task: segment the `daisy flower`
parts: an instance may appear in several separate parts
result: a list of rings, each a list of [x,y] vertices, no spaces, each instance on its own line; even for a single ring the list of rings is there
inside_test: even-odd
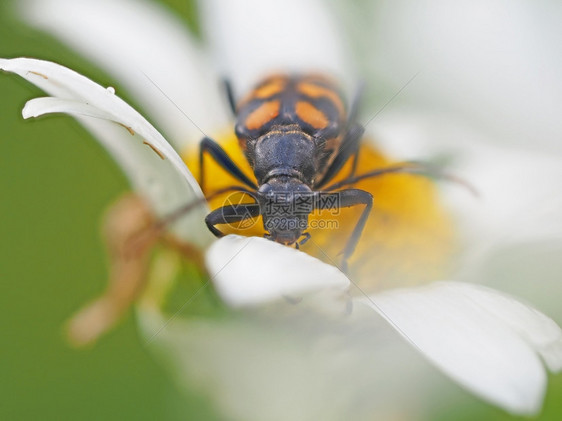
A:
[[[265,75],[275,72],[319,72],[338,78],[350,97],[361,73],[370,74],[372,63],[364,51],[356,62],[349,45],[362,49],[337,24],[348,17],[345,6],[314,1],[207,1],[199,3],[205,43],[198,42],[170,13],[150,2],[125,0],[103,1],[33,0],[20,3],[20,13],[30,24],[50,32],[113,74],[144,108],[166,136],[118,96],[121,87],[104,87],[57,63],[28,58],[0,59],[0,69],[23,77],[50,95],[30,100],[22,110],[25,118],[60,112],[71,115],[96,136],[126,174],[135,193],[116,205],[105,226],[112,259],[109,291],[77,315],[69,326],[72,340],[87,344],[108,329],[131,303],[136,301],[140,330],[182,387],[208,394],[219,409],[231,419],[362,419],[422,416],[442,394],[445,380],[429,374],[435,367],[471,393],[514,414],[533,415],[540,410],[547,382],[546,368],[557,373],[562,367],[562,332],[554,321],[525,303],[490,288],[462,281],[477,281],[478,268],[499,245],[514,244],[554,226],[547,217],[524,225],[517,219],[548,199],[553,190],[536,186],[536,181],[559,170],[559,157],[494,144],[489,133],[457,124],[464,112],[461,106],[445,120],[440,110],[448,95],[430,111],[417,112],[416,101],[391,113],[384,103],[366,101],[373,114],[363,116],[368,132],[360,153],[358,173],[390,165],[400,159],[450,160],[459,157],[455,167],[474,181],[484,198],[493,200],[485,205],[454,186],[443,187],[442,197],[429,180],[405,174],[363,180],[355,186],[373,193],[375,205],[350,264],[349,277],[339,270],[339,254],[359,214],[354,210],[313,216],[311,223],[333,218],[339,229],[310,228],[312,239],[300,251],[265,239],[260,225],[226,227],[230,235],[215,241],[202,222],[206,214],[230,198],[222,195],[206,202],[194,175],[199,175],[196,147],[201,136],[216,137],[246,174],[252,174],[238,147],[216,81],[227,74],[238,99]],[[171,297],[179,293],[180,260],[192,263],[191,283],[202,282],[177,308],[170,308]],[[368,79],[369,86],[386,79],[396,97],[412,83],[426,80],[414,64],[412,74],[402,79],[390,72]],[[221,300],[209,316],[189,311],[192,302],[209,289],[209,281]],[[216,165],[210,164],[210,192],[232,184],[232,180]],[[516,176],[533,191],[516,194],[504,180]],[[385,30],[367,26],[359,38],[369,40]],[[149,254],[157,241],[166,245],[151,259]],[[536,172],[520,174],[521,159]],[[399,21],[404,8],[389,14]],[[418,106],[427,95],[417,90]],[[384,110],[384,121],[371,122]],[[502,164],[505,174],[491,173]],[[189,211],[177,213],[191,202]],[[361,18],[373,17],[369,10]]]

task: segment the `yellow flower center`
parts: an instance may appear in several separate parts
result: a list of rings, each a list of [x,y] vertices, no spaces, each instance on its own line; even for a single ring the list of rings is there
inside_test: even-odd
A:
[[[432,182],[422,176],[402,173],[385,175],[363,180],[350,187],[362,189],[371,193],[374,198],[374,206],[357,247],[349,262],[350,278],[369,291],[438,279],[446,275],[455,244],[455,238],[450,218],[440,205]],[[363,205],[337,210],[328,210],[311,214],[309,220],[311,238],[300,250],[331,264],[340,265],[342,252],[357,222]],[[208,156],[205,160],[205,191],[207,195],[226,187],[241,184]],[[391,160],[375,149],[372,142],[364,138],[361,146],[356,175],[394,164]],[[222,147],[245,174],[255,181],[252,170],[239,146],[234,134],[228,133],[217,137]],[[218,226],[225,233],[234,233],[247,236],[262,236],[266,234],[260,217],[254,220]],[[208,202],[212,210],[232,203],[251,202],[250,198],[237,193],[226,193],[213,198]],[[197,154],[191,151],[186,156],[186,162],[198,180],[200,176]],[[350,161],[333,181],[341,181],[350,174]]]

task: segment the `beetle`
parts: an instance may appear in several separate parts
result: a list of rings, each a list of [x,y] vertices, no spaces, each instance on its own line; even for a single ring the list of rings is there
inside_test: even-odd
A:
[[[356,121],[358,95],[349,110],[337,84],[328,77],[317,74],[298,74],[290,75],[277,74],[268,77],[259,82],[248,95],[236,104],[230,83],[225,83],[229,104],[236,118],[235,131],[239,145],[253,170],[257,184],[242,171],[219,144],[207,136],[201,140],[199,157],[201,189],[205,194],[205,156],[209,156],[244,186],[232,186],[225,190],[244,192],[254,198],[254,203],[229,204],[214,210],[207,215],[204,223],[217,238],[225,235],[217,226],[262,216],[266,238],[287,245],[301,246],[311,237],[307,232],[309,215],[315,211],[363,205],[364,208],[342,253],[342,269],[347,270],[347,261],[355,249],[373,206],[373,196],[367,191],[347,187],[363,179],[393,172],[419,172],[420,168],[412,164],[400,165],[374,170],[359,176],[355,175],[360,143],[365,128]],[[341,182],[329,184],[351,158],[352,162],[350,174]]]

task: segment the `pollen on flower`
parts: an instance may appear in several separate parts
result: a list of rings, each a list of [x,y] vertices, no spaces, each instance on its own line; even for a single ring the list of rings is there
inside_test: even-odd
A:
[[[421,175],[405,174],[390,174],[360,181],[352,187],[369,191],[374,196],[374,205],[360,241],[349,262],[349,271],[352,278],[361,280],[363,290],[372,291],[391,286],[403,286],[436,279],[447,276],[456,244],[454,232],[449,216],[439,203],[437,192],[432,182]],[[301,250],[330,264],[339,265],[341,258],[340,254],[359,218],[362,206],[312,213],[309,218],[310,241],[302,246]],[[362,143],[358,162],[357,175],[379,168],[387,167],[397,162],[385,156],[373,146],[373,142],[365,139]],[[241,184],[210,158],[205,163],[206,193],[210,194],[226,187]],[[234,134],[225,133],[215,138],[244,173],[255,181],[251,167],[246,160]],[[265,232],[260,216],[255,224],[240,223],[220,226],[222,232],[249,236],[263,236]],[[233,201],[232,193],[226,193],[212,198],[209,204],[211,209],[216,209]],[[199,165],[195,151],[183,154],[197,179],[200,177]],[[351,161],[340,172],[333,182],[343,180],[350,172]],[[248,202],[248,195],[242,201]]]

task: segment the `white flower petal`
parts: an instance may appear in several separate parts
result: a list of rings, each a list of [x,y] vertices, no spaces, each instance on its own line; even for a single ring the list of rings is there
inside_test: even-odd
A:
[[[77,116],[85,116],[112,121],[114,117],[109,113],[83,102],[79,101],[64,99],[49,97],[31,99],[26,103],[22,111],[22,115],[25,119],[38,117],[42,115],[53,113],[65,113]]]
[[[459,383],[484,399],[500,406],[513,413],[532,414],[538,411],[542,402],[546,383],[545,371],[536,352],[541,353],[553,369],[560,363],[559,358],[548,351],[549,346],[559,347],[560,329],[544,315],[492,290],[455,283],[439,283],[427,287],[389,291],[360,301],[370,306],[380,314],[434,364]]]
[[[0,69],[18,74],[51,95],[58,98],[79,101],[101,110],[111,116],[113,121],[122,125],[140,135],[156,149],[169,159],[193,190],[200,192],[197,182],[189,172],[180,157],[156,129],[137,112],[110,90],[104,88],[87,78],[69,69],[55,63],[39,60],[24,58],[0,59]]]
[[[420,70],[420,75],[412,85],[407,88],[407,98],[400,97],[416,107],[461,115],[464,119],[496,135],[494,140],[499,143],[537,146],[561,153],[562,122],[558,110],[562,109],[562,82],[557,71],[562,65],[562,44],[558,42],[562,35],[560,23],[562,8],[558,1],[530,2],[522,0],[510,1],[468,0],[452,3],[445,0],[424,0],[415,3],[399,0],[390,2],[367,2],[368,8],[354,8],[358,12],[350,24],[364,29],[356,41],[363,43],[362,58],[372,77],[379,81],[379,86],[389,86],[388,96],[382,96],[380,104],[402,87],[406,80]]]
[[[562,284],[559,277],[562,272],[562,262],[560,258],[562,251],[562,241],[545,238],[546,239],[520,244],[512,244],[506,243],[489,251],[481,256],[478,260],[464,268],[456,278],[461,281],[485,285],[517,297],[524,297],[527,302],[540,309],[560,324],[562,320],[562,307],[560,303],[562,295]]]
[[[436,113],[388,111],[370,128],[374,137],[387,153],[405,160],[421,160],[446,159],[452,161],[446,170],[467,180],[479,194],[478,199],[456,184],[442,183],[444,200],[454,213],[459,228],[469,248],[470,259],[480,258],[497,246],[541,240],[562,238],[562,224],[561,220],[562,204],[559,193],[562,188],[562,157],[532,148],[507,147],[496,144],[490,136],[459,120],[447,119]]]
[[[457,283],[451,284],[441,283],[440,287],[453,293],[460,294],[475,301],[491,315],[496,318],[515,331],[537,351],[551,371],[556,372],[562,370],[562,329],[551,319],[537,310],[497,291],[472,284],[464,283]]]
[[[344,326],[322,317],[301,313],[294,317],[284,318],[278,313],[256,310],[223,318],[199,318],[195,316],[171,318],[149,308],[140,308],[137,314],[141,334],[150,341],[149,350],[156,353],[181,388],[190,391],[196,390],[211,401],[214,408],[230,420],[253,421],[308,421],[312,420],[337,421],[346,419],[357,421],[413,419],[408,414],[416,413],[419,419],[425,419],[421,414],[427,411],[427,403],[443,399],[443,394],[434,384],[448,384],[414,350],[404,345],[399,337],[381,320],[376,321],[370,316],[368,325],[349,323]]]
[[[227,0],[205,0],[199,2],[205,30],[214,47],[217,61],[234,83],[236,93],[243,94],[263,76],[273,72],[294,72],[317,71],[323,74],[331,74],[343,81],[347,81],[354,76],[350,68],[349,48],[338,31],[338,21],[331,15],[326,3],[319,0],[286,0],[282,2],[274,0],[247,0],[234,2]]]
[[[195,125],[210,134],[228,123],[224,103],[221,99],[219,78],[211,70],[208,61],[183,23],[171,13],[155,3],[137,0],[27,0],[19,3],[21,13],[28,22],[55,35],[72,47],[82,53],[115,77],[151,115],[156,123],[161,127],[178,150],[184,147],[190,142],[198,142],[203,135]]]
[[[132,108],[112,92],[71,70],[54,63],[32,59],[21,58],[12,60],[0,59],[0,69],[16,73],[57,98],[40,98],[30,101],[24,109],[24,115],[28,117],[53,112],[63,112],[80,117],[80,121],[96,134],[100,135],[99,139],[121,166],[136,189],[147,198],[159,216],[163,217],[184,205],[203,197],[199,187],[179,156],[154,127]],[[207,230],[195,228],[201,225],[207,208],[203,205],[174,225],[174,232],[184,239],[196,242],[201,245],[208,244],[211,238]],[[111,120],[123,127],[111,124],[103,119]]]
[[[207,252],[206,261],[214,285],[225,302],[234,307],[253,306],[286,298],[290,301],[299,300],[312,292],[314,296],[326,292],[328,300],[342,298],[349,285],[349,279],[336,268],[326,264],[304,253],[263,238],[229,235],[213,243]],[[335,306],[334,311],[341,311],[347,305],[343,299],[340,306]]]

